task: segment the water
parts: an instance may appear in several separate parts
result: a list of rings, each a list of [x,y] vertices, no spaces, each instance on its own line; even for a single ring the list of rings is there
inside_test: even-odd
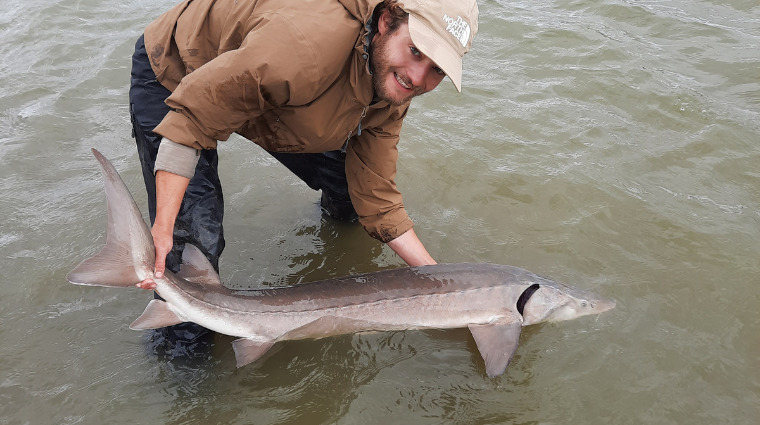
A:
[[[254,365],[236,370],[228,339],[221,338],[207,364],[176,364],[146,355],[141,334],[127,328],[150,297],[141,291],[77,287],[67,283],[64,274],[104,243],[105,210],[101,178],[88,148],[96,147],[114,161],[144,211],[145,199],[130,132],[126,98],[131,50],[143,27],[175,1],[7,0],[0,2],[0,217],[0,318],[0,424],[194,423],[407,424],[587,423],[752,424],[760,411],[759,271],[760,101],[760,5],[754,0],[481,1],[480,33],[466,59],[463,95],[448,83],[416,101],[403,129],[398,181],[419,234],[435,258],[443,262],[480,261],[515,265],[617,299],[617,308],[599,317],[525,328],[515,360],[504,376],[489,379],[467,330],[381,333],[278,344],[276,353]],[[222,259],[222,278],[233,287],[275,286],[403,265],[400,259],[357,227],[322,219],[315,194],[249,142],[235,138],[220,147],[227,204],[228,247]]]

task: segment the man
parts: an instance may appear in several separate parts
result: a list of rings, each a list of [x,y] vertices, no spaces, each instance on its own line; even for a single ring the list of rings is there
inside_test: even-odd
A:
[[[148,195],[156,257],[155,276],[161,276],[167,267],[176,272],[185,242],[198,246],[217,269],[224,242],[222,227],[223,201],[218,175],[217,142],[236,132],[262,146],[315,190],[322,190],[321,205],[326,213],[340,219],[357,218],[371,236],[389,245],[410,266],[436,263],[415,234],[394,181],[400,128],[412,98],[435,88],[447,75],[461,91],[462,56],[468,51],[477,30],[477,6],[475,0],[185,0],[150,24],[137,44],[133,62],[130,96],[131,116]],[[136,285],[147,290],[155,287],[151,276]]]

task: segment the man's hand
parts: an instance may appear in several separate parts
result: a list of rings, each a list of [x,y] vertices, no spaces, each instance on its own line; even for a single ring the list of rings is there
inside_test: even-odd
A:
[[[152,277],[148,277],[135,285],[139,288],[149,290],[154,290],[156,286],[153,276],[157,279],[163,278],[165,270],[165,265],[166,257],[173,247],[173,229],[166,229],[165,227],[154,225],[151,231],[153,238],[155,249],[155,256],[156,256],[154,272]]]
[[[173,247],[173,228],[164,228],[160,226],[153,226],[151,232],[153,236],[156,253],[156,259],[154,275],[157,278],[163,278],[165,267],[165,263],[166,257]]]

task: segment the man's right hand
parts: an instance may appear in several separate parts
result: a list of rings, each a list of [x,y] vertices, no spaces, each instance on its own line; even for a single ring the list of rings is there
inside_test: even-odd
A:
[[[160,279],[164,277],[166,257],[173,247],[173,229],[167,229],[161,226],[154,225],[151,231],[153,238],[155,249],[155,256],[156,256],[153,276],[148,277],[135,285],[139,288],[149,290],[153,290],[157,287],[153,278]]]

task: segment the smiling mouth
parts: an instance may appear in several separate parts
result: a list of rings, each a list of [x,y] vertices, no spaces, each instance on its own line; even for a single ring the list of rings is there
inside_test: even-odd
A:
[[[394,75],[398,83],[404,88],[411,91],[412,87],[402,80],[402,78],[396,73],[394,73]]]

